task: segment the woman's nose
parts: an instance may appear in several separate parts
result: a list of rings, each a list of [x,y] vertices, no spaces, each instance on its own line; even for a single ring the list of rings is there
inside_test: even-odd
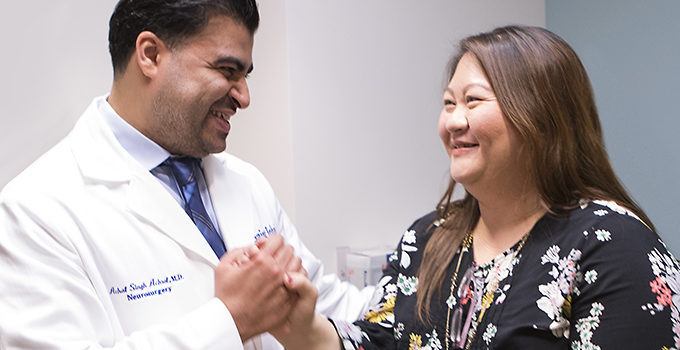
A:
[[[450,133],[455,134],[463,133],[469,128],[468,119],[466,115],[467,111],[462,108],[456,107],[450,114],[447,119],[445,124],[446,128]]]

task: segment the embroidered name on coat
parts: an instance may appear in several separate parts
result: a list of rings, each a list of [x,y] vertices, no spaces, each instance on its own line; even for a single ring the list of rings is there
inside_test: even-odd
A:
[[[148,280],[133,282],[123,286],[117,287],[112,287],[108,290],[110,295],[119,295],[124,294],[128,301],[134,301],[154,296],[159,296],[164,294],[171,293],[176,283],[182,281],[184,278],[182,274],[175,274],[170,276],[158,277],[154,277]]]
[[[262,228],[258,229],[254,236],[254,240],[264,239],[271,236],[275,234],[276,232],[273,226],[269,225],[267,225]]]

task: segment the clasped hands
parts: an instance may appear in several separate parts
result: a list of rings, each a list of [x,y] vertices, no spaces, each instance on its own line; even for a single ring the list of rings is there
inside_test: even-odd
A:
[[[255,245],[231,250],[222,257],[215,271],[215,296],[224,303],[232,316],[240,333],[241,340],[245,341],[254,336],[268,331],[282,342],[309,327],[315,317],[314,313],[317,294],[316,288],[309,280],[299,257],[295,256],[293,248],[285,242],[279,234],[266,239],[258,241]]]

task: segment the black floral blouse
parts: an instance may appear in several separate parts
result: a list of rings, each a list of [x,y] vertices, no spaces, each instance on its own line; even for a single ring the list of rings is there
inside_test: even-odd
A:
[[[438,218],[432,213],[417,220],[403,236],[377,289],[371,308],[363,319],[352,324],[333,320],[345,349],[447,349],[446,333],[447,315],[453,315],[458,307],[474,309],[469,326],[467,349],[680,349],[680,266],[657,235],[645,225],[632,213],[612,202],[600,201],[584,202],[565,217],[546,215],[539,220],[527,237],[524,246],[518,251],[520,242],[482,266],[473,265],[471,248],[461,248],[454,257],[440,295],[435,294],[431,308],[431,324],[423,324],[417,321],[415,310],[421,254],[433,230],[431,224]],[[460,254],[463,254],[456,284],[460,284],[463,272],[472,266],[474,278],[468,291],[450,293],[452,276]],[[493,297],[483,308],[481,298],[469,297],[473,288]],[[449,340],[449,349],[455,349]]]

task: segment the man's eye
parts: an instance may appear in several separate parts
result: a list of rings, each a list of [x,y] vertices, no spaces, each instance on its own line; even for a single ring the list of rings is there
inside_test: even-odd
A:
[[[449,99],[445,99],[444,101],[444,105],[447,106],[455,106],[455,102],[453,100]]]
[[[231,67],[225,67],[219,69],[226,78],[231,79],[238,79],[245,78],[245,79],[249,78],[250,74],[249,72],[243,72],[235,68]]]
[[[222,67],[224,68],[220,68],[220,70],[226,77],[230,77],[234,75],[235,73],[235,69],[230,67]]]

